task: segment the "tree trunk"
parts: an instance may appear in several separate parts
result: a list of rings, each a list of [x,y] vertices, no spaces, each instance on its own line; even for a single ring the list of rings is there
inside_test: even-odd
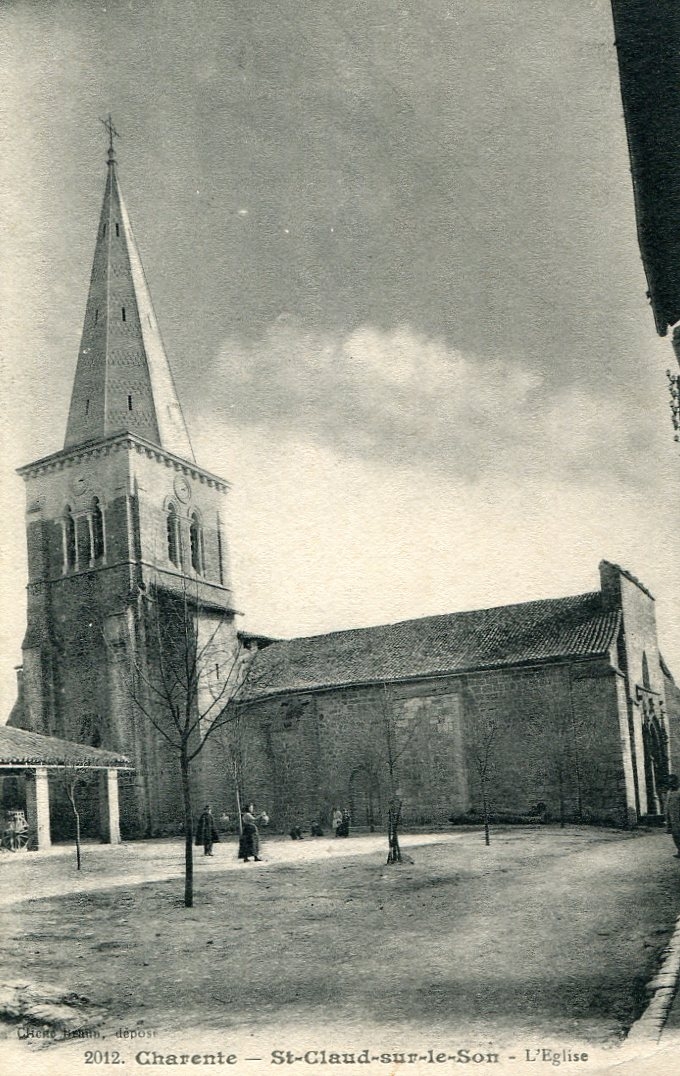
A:
[[[486,779],[482,777],[482,791],[483,813],[485,843],[486,847],[490,845],[489,808],[488,802],[486,784]]]
[[[242,813],[240,795],[238,785],[235,785],[235,793],[237,812],[238,831],[240,838],[243,834]]]
[[[180,752],[180,761],[184,815],[185,841],[185,881],[184,904],[187,908],[193,907],[193,822],[190,781],[189,762],[186,746],[183,745]]]
[[[74,802],[73,807],[75,818],[76,827],[75,832],[76,854],[77,870],[81,870],[81,854],[80,831],[80,817]]]
[[[76,803],[76,782],[66,786],[66,793],[73,812],[75,823],[75,836],[76,858],[76,864],[77,870],[81,870],[81,854],[80,831],[80,818]]]
[[[387,864],[392,864],[402,862],[402,858],[399,843],[398,834],[401,812],[401,804],[390,804],[388,812],[388,851]]]

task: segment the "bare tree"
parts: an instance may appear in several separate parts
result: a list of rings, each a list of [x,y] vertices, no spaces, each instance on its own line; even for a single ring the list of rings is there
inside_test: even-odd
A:
[[[145,655],[134,649],[130,654],[131,671],[128,683],[131,700],[178,759],[184,820],[185,860],[184,906],[193,907],[193,836],[192,765],[207,743],[225,726],[235,721],[239,712],[234,703],[247,682],[251,665],[251,655],[236,637],[228,614],[201,601],[197,586],[191,591],[187,582],[179,593],[154,585],[145,596]]]
[[[74,835],[76,854],[76,869],[81,870],[82,861],[81,830],[81,811],[80,792],[91,786],[93,775],[92,770],[88,767],[71,764],[66,764],[59,772],[60,782],[71,808],[74,820]]]
[[[395,710],[387,683],[383,683],[378,708],[378,720],[381,744],[378,754],[382,757],[388,780],[388,847],[387,864],[401,863],[405,858],[411,863],[410,857],[404,857],[399,845],[399,831],[401,826],[403,801],[400,778],[402,774],[404,756],[411,747],[419,725],[418,718],[414,716],[400,719]]]
[[[231,713],[231,721],[220,730],[218,737],[232,780],[237,823],[239,835],[243,832],[242,818],[244,790],[244,776],[247,769],[246,729],[246,715],[249,707],[246,701],[236,696],[227,704]]]
[[[468,700],[472,719],[470,733],[472,748],[472,755],[477,773],[479,784],[482,808],[485,844],[490,846],[490,811],[489,784],[493,769],[494,761],[494,748],[498,730],[498,720],[495,711],[486,711],[482,714],[474,699],[468,694]]]

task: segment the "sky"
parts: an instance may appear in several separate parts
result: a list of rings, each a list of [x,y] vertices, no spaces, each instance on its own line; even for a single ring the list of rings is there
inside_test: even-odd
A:
[[[106,171],[106,134],[98,120],[110,112],[117,128],[119,175],[198,462],[233,482],[228,529],[237,601],[247,630],[290,636],[598,589],[598,562],[605,557],[633,571],[656,595],[661,651],[680,678],[678,491],[680,457],[672,432],[665,369],[673,363],[670,343],[656,337],[637,242],[609,0],[373,0],[268,0],[183,0],[9,3],[0,10],[2,241],[3,532],[0,721],[10,711],[25,619],[24,494],[14,468],[62,447]]]

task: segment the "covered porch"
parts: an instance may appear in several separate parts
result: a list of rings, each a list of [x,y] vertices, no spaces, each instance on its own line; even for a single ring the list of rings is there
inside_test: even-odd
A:
[[[24,848],[31,850],[46,850],[52,843],[50,812],[50,777],[66,790],[68,786],[87,781],[97,785],[99,837],[103,843],[120,844],[120,827],[118,785],[118,771],[132,769],[129,759],[121,754],[4,725],[0,730],[0,776],[2,807],[0,822],[3,848],[14,851]]]

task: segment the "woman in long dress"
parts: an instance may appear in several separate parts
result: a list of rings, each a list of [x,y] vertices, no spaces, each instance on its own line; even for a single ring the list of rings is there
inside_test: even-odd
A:
[[[242,815],[242,833],[239,844],[239,858],[248,863],[251,856],[256,863],[261,861],[259,854],[260,849],[259,836],[259,832],[256,819],[254,813],[254,808],[252,803]],[[259,816],[259,820],[268,821],[267,815],[263,813]]]

